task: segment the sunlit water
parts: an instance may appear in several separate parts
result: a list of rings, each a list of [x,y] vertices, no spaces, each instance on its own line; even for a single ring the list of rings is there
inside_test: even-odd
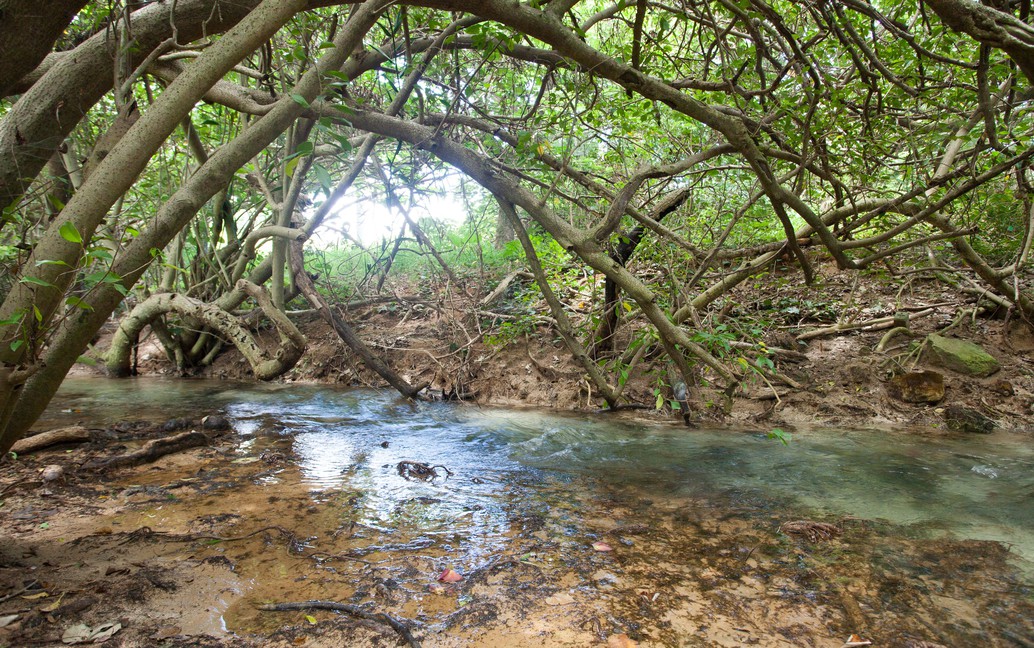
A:
[[[787,447],[760,434],[630,424],[602,416],[588,417],[524,410],[483,409],[469,405],[408,402],[389,392],[296,385],[249,385],[179,380],[130,380],[69,379],[44,418],[47,426],[81,421],[96,426],[149,418],[156,420],[221,412],[230,418],[239,439],[240,456],[256,455],[272,439],[288,440],[303,481],[314,493],[346,488],[363,490],[363,523],[375,527],[417,523],[425,535],[456,536],[472,562],[496,548],[507,528],[507,487],[516,482],[533,485],[537,479],[565,480],[586,476],[633,488],[651,497],[714,497],[747,507],[811,512],[814,516],[880,519],[914,528],[916,532],[1005,542],[1026,561],[1034,560],[1034,446],[1027,437],[1003,433],[931,439],[879,431],[812,431],[795,434]],[[405,479],[396,469],[400,459],[445,466],[453,475],[426,481]]]

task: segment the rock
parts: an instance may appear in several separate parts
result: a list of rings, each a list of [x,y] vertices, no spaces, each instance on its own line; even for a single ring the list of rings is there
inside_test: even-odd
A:
[[[973,342],[931,334],[927,338],[930,358],[940,366],[967,375],[982,377],[990,376],[1001,368],[998,361],[981,347]]]
[[[1015,391],[1012,383],[1006,380],[1000,379],[990,385],[990,390],[998,395],[1006,397],[1010,397],[1014,395]]]
[[[44,467],[40,472],[41,479],[45,484],[61,480],[63,481],[64,475],[64,470],[62,466],[53,464]]]
[[[842,366],[840,373],[840,385],[847,386],[853,384],[865,384],[872,378],[873,374],[872,366],[867,362],[855,360],[849,362]]]
[[[964,432],[986,434],[993,432],[996,425],[995,421],[987,417],[977,410],[959,405],[951,405],[945,409],[944,417],[949,428]]]
[[[228,430],[232,427],[229,421],[226,417],[219,415],[211,415],[204,417],[201,421],[202,429],[209,431],[223,431]]]
[[[942,373],[931,371],[922,371],[896,375],[887,384],[887,391],[890,396],[899,400],[910,403],[936,403],[943,399],[945,391]]]

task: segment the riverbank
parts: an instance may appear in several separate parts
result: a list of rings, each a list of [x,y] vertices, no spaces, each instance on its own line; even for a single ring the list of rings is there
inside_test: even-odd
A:
[[[925,434],[953,433],[961,429],[1029,431],[1034,415],[1034,332],[1007,312],[988,308],[976,295],[945,290],[943,284],[913,277],[904,285],[892,278],[837,271],[831,264],[823,264],[817,284],[807,287],[793,280],[794,270],[777,268],[761,283],[737,287],[721,310],[696,327],[698,339],[744,375],[732,394],[714,374],[698,369],[683,407],[675,397],[680,378],[658,352],[628,353],[650,335],[636,319],[621,327],[615,353],[602,355],[601,364],[623,389],[622,404],[654,420],[763,430],[845,426],[906,429]],[[471,297],[393,298],[354,306],[343,312],[361,338],[400,375],[413,383],[428,383],[427,397],[466,400],[483,405],[597,411],[604,403],[559,338],[539,303],[505,302],[492,308],[477,306],[484,288]],[[310,341],[303,359],[281,380],[289,382],[382,387],[385,382],[356,357],[317,314],[304,312],[293,316]],[[988,375],[972,375],[933,356],[927,339],[932,334],[979,345],[998,365]],[[936,373],[940,391],[932,397],[920,395],[920,403],[901,400],[894,376],[924,372]],[[190,374],[227,380],[250,380],[250,367],[232,347],[211,365]],[[153,337],[145,339],[138,351],[137,369],[141,375],[177,375]],[[571,315],[575,321],[591,322],[592,304],[573,297]],[[414,286],[393,286],[394,295],[416,294]],[[80,365],[76,373],[88,375],[97,371]],[[959,424],[959,418],[978,420],[978,425]],[[276,345],[271,332],[265,343]]]

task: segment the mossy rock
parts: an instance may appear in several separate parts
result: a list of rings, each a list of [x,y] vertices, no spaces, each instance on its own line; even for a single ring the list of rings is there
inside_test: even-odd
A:
[[[998,371],[1001,367],[998,361],[981,347],[973,342],[931,334],[927,337],[929,358],[940,366],[965,375],[984,377],[991,375]]]
[[[997,424],[991,419],[975,409],[957,405],[952,405],[945,410],[944,416],[949,428],[960,431],[970,433],[988,434],[994,431]]]

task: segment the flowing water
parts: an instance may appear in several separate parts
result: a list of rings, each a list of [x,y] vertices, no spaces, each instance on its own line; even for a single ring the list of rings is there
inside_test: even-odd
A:
[[[566,415],[554,412],[481,408],[465,404],[408,402],[388,392],[301,385],[234,384],[199,381],[69,379],[41,422],[46,428],[78,421],[96,427],[145,418],[157,420],[223,413],[234,429],[233,463],[247,465],[275,451],[289,460],[277,469],[254,473],[249,485],[267,505],[253,505],[243,515],[295,521],[306,548],[340,557],[344,544],[333,539],[346,530],[352,557],[381,556],[396,549],[470,573],[505,551],[530,514],[545,522],[541,537],[559,537],[573,543],[592,521],[624,506],[622,524],[661,524],[656,517],[690,501],[704,504],[715,517],[742,515],[756,519],[877,520],[907,538],[997,541],[1009,546],[1011,564],[1029,575],[1034,558],[1034,447],[1029,436],[1000,432],[984,436],[920,437],[875,430],[813,430],[797,432],[788,446],[759,433],[698,430],[599,416]],[[163,514],[179,520],[230,508],[225,501],[180,511],[168,505]],[[231,608],[220,608],[219,624],[254,629],[259,622]],[[434,465],[438,477],[418,480],[399,463],[405,461]],[[248,584],[275,598],[258,580],[274,578],[268,571]],[[274,591],[287,596],[288,585]],[[400,571],[392,582],[406,580]],[[427,614],[426,606],[410,613]]]

